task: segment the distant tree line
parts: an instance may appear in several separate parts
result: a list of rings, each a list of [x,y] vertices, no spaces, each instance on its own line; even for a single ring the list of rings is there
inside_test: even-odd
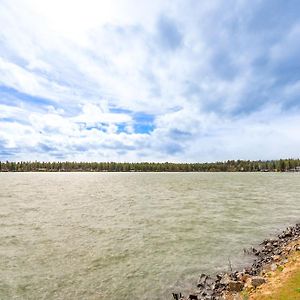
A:
[[[240,160],[230,160],[222,162],[204,163],[174,163],[166,162],[162,163],[146,162],[135,163],[101,162],[44,162],[32,161],[10,162],[8,161],[4,162],[0,161],[0,172],[68,172],[72,171],[77,172],[275,172],[300,171],[300,159],[281,159],[279,160],[260,161]]]

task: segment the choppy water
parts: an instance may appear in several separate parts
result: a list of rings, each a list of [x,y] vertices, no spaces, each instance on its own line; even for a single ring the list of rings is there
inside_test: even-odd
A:
[[[131,299],[171,299],[171,291],[192,286],[200,272],[214,273],[228,268],[228,258],[235,267],[244,264],[247,258],[243,256],[242,249],[251,246],[300,219],[300,174],[240,173],[0,173],[0,299]]]

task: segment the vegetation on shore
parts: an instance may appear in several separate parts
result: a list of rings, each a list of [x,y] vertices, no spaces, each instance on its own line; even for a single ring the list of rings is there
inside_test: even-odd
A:
[[[45,171],[52,172],[66,172],[70,171],[81,172],[81,171],[88,172],[275,172],[300,171],[300,159],[282,159],[278,160],[272,160],[264,161],[260,160],[256,161],[244,160],[230,160],[222,162],[204,163],[172,163],[168,162],[160,163],[150,162],[132,163],[122,162],[124,163],[112,162],[40,162],[36,161],[18,162],[0,161],[0,171],[5,172],[41,172]]]

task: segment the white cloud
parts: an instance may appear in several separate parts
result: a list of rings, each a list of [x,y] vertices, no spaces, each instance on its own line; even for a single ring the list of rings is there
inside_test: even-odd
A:
[[[118,123],[126,123],[131,121],[131,117],[125,114],[116,113],[112,113],[106,112],[98,106],[94,104],[90,104],[88,103],[83,106],[82,110],[82,114],[73,118],[74,122],[83,122],[89,125],[91,125],[99,123],[105,123],[109,124]]]
[[[0,2],[0,94],[2,85],[9,90],[0,100],[0,139],[6,148],[15,151],[14,158],[31,158],[31,152],[42,159],[113,160],[152,160],[199,161],[233,158],[274,158],[296,154],[300,146],[296,132],[299,128],[297,99],[299,71],[294,67],[298,59],[299,41],[299,20],[287,11],[288,21],[278,20],[275,25],[280,27],[276,32],[266,9],[262,18],[259,14],[263,6],[261,1],[246,2],[240,1],[149,1],[117,0],[113,1],[29,0],[6,1]],[[150,121],[137,120],[142,113],[151,115]],[[136,129],[148,125],[154,129]],[[273,13],[284,14],[282,9]],[[253,33],[253,26],[258,26]]]

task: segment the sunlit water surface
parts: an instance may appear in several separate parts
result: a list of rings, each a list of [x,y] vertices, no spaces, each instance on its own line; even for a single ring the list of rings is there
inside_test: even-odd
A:
[[[299,221],[300,213],[300,174],[290,173],[103,173],[0,173],[0,299],[106,299],[110,300],[131,299],[172,299],[171,291],[185,290],[194,285],[200,272],[214,273],[228,268],[229,260],[234,267],[239,267],[249,262],[249,258],[243,255],[243,248],[258,244],[262,240]]]

